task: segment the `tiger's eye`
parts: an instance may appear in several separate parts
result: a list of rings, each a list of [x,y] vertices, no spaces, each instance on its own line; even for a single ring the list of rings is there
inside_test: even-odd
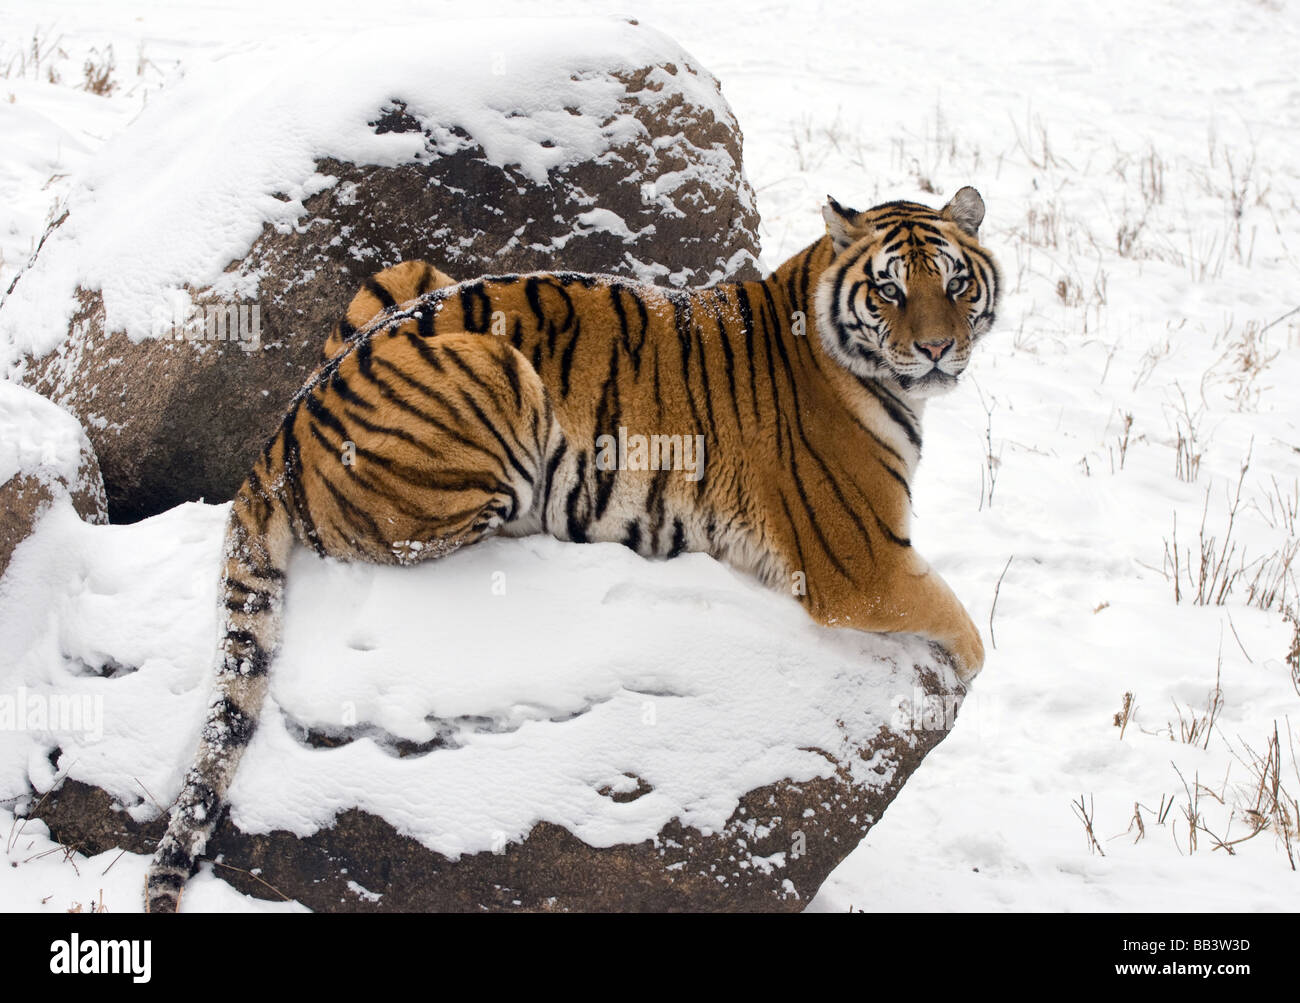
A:
[[[947,286],[947,291],[949,296],[954,297],[961,295],[968,287],[968,281],[965,277],[958,276],[950,280]]]
[[[879,293],[885,298],[892,301],[897,301],[900,296],[900,292],[899,288],[896,284],[891,282],[883,285],[879,287]]]

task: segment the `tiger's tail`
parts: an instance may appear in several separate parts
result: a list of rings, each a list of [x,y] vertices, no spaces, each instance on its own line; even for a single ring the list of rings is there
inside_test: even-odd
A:
[[[222,636],[217,658],[215,691],[201,734],[195,759],[172,811],[168,828],[158,846],[146,877],[146,911],[176,912],[183,886],[201,857],[226,805],[226,795],[244,750],[256,729],[266,692],[269,666],[280,636],[280,617],[287,563],[296,535],[294,509],[284,480],[286,463],[292,461],[283,438],[272,441],[234,498],[226,528],[221,596]],[[432,290],[455,284],[455,280],[423,261],[404,261],[366,280],[334,327],[325,347],[326,360],[344,350],[356,335],[387,308]]]
[[[226,795],[240,759],[257,726],[268,683],[268,669],[278,642],[286,567],[295,537],[289,512],[281,498],[266,488],[268,457],[262,457],[233,501],[225,534],[224,569],[220,587],[221,641],[217,656],[215,692],[201,734],[196,756],[172,811],[168,828],[157,849],[146,878],[146,910],[150,912],[176,912],[183,886],[193,870],[222,814]]]

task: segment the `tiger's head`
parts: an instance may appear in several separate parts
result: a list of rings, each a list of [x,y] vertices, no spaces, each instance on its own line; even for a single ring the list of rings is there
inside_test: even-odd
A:
[[[940,211],[914,202],[889,202],[863,212],[847,209],[830,197],[823,211],[835,257],[817,284],[816,305],[820,338],[831,356],[852,372],[866,379],[891,381],[909,395],[925,397],[951,389],[968,364],[973,343],[992,327],[1000,279],[996,264],[976,238],[986,208],[977,190],[964,186]]]

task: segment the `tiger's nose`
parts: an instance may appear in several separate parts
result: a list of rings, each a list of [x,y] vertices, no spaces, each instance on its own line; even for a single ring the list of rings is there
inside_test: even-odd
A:
[[[934,362],[938,362],[948,350],[955,344],[953,338],[941,341],[937,341],[917,343],[917,347]]]

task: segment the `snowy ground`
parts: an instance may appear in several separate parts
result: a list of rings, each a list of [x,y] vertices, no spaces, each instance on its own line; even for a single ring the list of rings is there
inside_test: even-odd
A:
[[[1003,317],[959,390],[929,407],[913,537],[986,628],[997,589],[988,664],[955,729],[812,905],[817,909],[1292,910],[1300,889],[1281,828],[1293,830],[1300,787],[1300,684],[1287,660],[1296,636],[1282,610],[1296,605],[1295,553],[1300,492],[1300,315],[1300,157],[1300,84],[1294,71],[1300,14],[1293,3],[909,4],[905,7],[765,3],[741,18],[729,4],[627,3],[618,8],[671,34],[720,79],[745,132],[746,169],[758,193],[766,262],[772,266],[816,236],[825,193],[858,208],[895,196],[938,202],[969,182],[989,204],[983,239],[1003,263]],[[336,37],[356,29],[355,4],[39,4],[21,0],[0,13],[0,205],[0,289],[7,288],[72,179],[174,71],[231,52],[289,43],[303,30]],[[115,912],[136,908],[143,859],[65,859],[33,822],[6,841],[11,861],[41,862],[0,871],[0,907],[58,909],[103,899]],[[107,99],[80,91],[85,58],[100,59],[111,43],[118,86]],[[189,907],[252,907],[206,874],[186,893]],[[1228,554],[1207,605],[1197,603],[1202,524],[1208,550]],[[1280,822],[1258,780],[1270,758],[1291,813]],[[427,4],[395,2],[394,30],[432,18]],[[1123,730],[1114,723],[1129,692],[1134,708]],[[560,2],[556,11],[599,12],[603,6]],[[1171,579],[1175,516],[1181,583]],[[509,12],[510,5],[483,4],[475,13]]]

